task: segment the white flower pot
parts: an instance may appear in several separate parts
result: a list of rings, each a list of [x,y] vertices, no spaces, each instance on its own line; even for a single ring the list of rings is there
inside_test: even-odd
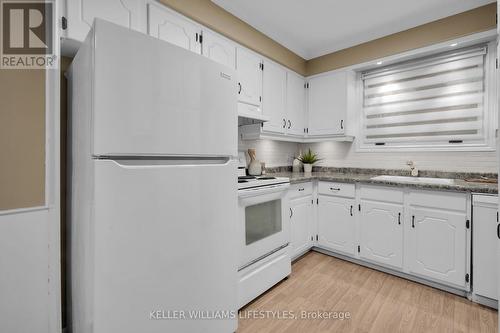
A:
[[[312,171],[312,164],[303,164],[305,174],[306,173],[311,173]]]

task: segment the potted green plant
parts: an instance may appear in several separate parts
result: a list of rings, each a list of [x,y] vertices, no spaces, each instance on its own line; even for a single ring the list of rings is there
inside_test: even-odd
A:
[[[299,161],[303,163],[305,173],[310,173],[312,170],[312,165],[322,159],[318,158],[317,154],[313,152],[312,152],[310,148],[307,152],[297,158]]]

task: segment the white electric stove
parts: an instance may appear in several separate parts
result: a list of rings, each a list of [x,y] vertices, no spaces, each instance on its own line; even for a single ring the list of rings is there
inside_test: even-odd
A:
[[[240,165],[238,169],[238,184],[239,212],[238,235],[239,252],[238,273],[239,277],[238,288],[238,304],[240,308],[261,294],[286,277],[291,273],[291,261],[289,252],[290,234],[289,208],[285,196],[290,183],[289,178],[268,176],[246,176],[246,160],[240,156]]]

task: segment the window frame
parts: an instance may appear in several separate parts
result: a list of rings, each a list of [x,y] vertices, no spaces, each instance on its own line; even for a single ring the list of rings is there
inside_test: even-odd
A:
[[[364,123],[365,119],[363,109],[364,87],[361,73],[378,68],[373,62],[353,69],[356,73],[354,110],[356,114],[355,117],[357,124],[355,128],[357,140],[356,140],[356,152],[399,152],[432,151],[496,151],[496,140],[498,129],[498,109],[497,76],[496,63],[497,53],[496,30],[495,34],[489,33],[487,37],[468,38],[466,42],[460,43],[457,51],[463,48],[480,44],[485,44],[487,47],[487,52],[485,56],[485,66],[483,126],[484,131],[483,138],[478,142],[471,141],[457,144],[446,142],[442,140],[436,141],[429,141],[410,143],[396,143],[377,146],[372,144],[368,144],[364,143]],[[381,59],[376,60],[376,62],[382,61],[385,66],[396,65],[403,62],[416,60],[427,57],[438,56],[444,52],[451,51],[450,46],[454,41],[447,42],[408,52],[404,55],[392,57],[387,57],[388,61]]]

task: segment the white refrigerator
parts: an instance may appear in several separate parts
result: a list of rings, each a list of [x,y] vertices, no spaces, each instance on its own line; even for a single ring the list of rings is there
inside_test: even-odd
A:
[[[96,18],[93,28],[79,50],[68,72],[71,110],[69,119],[70,249],[70,325],[73,333],[236,332],[236,277],[237,167],[237,100],[235,74],[231,69],[176,46]]]

